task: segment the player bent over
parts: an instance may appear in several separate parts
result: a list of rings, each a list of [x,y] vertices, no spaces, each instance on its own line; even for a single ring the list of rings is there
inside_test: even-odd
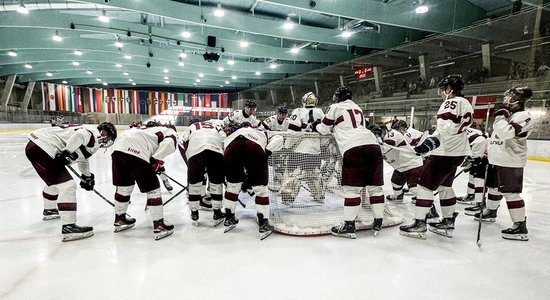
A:
[[[269,236],[272,232],[273,228],[269,223],[268,219],[270,215],[268,192],[267,188],[268,180],[268,158],[273,151],[277,151],[281,149],[283,144],[283,138],[277,135],[273,135],[269,132],[250,127],[250,123],[243,123],[240,128],[227,137],[224,142],[225,147],[224,158],[224,167],[227,183],[227,188],[225,194],[225,220],[226,232],[230,231],[239,223],[235,216],[235,210],[239,192],[244,179],[246,170],[249,182],[255,194],[255,201],[258,213],[257,214],[259,226],[260,238],[262,240]]]
[[[493,132],[490,138],[487,151],[488,153],[489,165],[487,177],[487,185],[488,189],[487,208],[482,212],[482,221],[495,221],[497,216],[497,210],[503,196],[506,200],[507,206],[513,223],[512,227],[502,231],[502,237],[506,239],[528,241],[528,231],[526,226],[525,203],[521,196],[523,181],[523,175],[527,154],[527,139],[534,127],[534,123],[529,112],[524,110],[525,103],[532,97],[533,93],[528,87],[513,87],[505,92],[503,103],[507,106],[495,112],[495,119],[493,125]],[[476,220],[481,216],[477,213]]]
[[[118,232],[132,228],[137,221],[126,213],[135,182],[137,184],[141,192],[147,194],[147,203],[153,223],[153,227],[156,241],[173,234],[174,226],[166,224],[163,217],[163,208],[159,181],[155,173],[164,166],[163,159],[176,150],[176,133],[173,129],[164,127],[150,127],[148,128],[133,128],[123,133],[113,147],[112,160],[113,183],[116,187],[115,200],[115,211],[114,232]]]
[[[337,88],[333,96],[335,103],[330,106],[322,121],[313,123],[313,130],[322,134],[329,134],[332,130],[340,151],[343,155],[342,176],[341,182],[345,196],[344,205],[344,223],[331,229],[333,235],[356,239],[355,221],[361,204],[361,190],[365,185],[374,216],[373,228],[376,234],[381,230],[384,211],[383,178],[383,159],[381,150],[374,134],[364,126],[364,119],[362,111],[358,105],[353,102],[351,89],[344,86]]]
[[[224,175],[223,139],[227,136],[221,127],[209,122],[195,122],[189,124],[189,127],[183,134],[179,142],[181,149],[186,149],[182,155],[187,158],[187,175],[189,186],[189,197],[188,201],[191,212],[191,218],[195,223],[199,218],[199,204],[202,199],[201,191],[203,186],[204,175],[207,173],[210,184],[209,188],[213,211],[213,218],[215,221],[215,226],[219,225],[223,220],[224,216],[221,211],[223,198],[222,198]]]
[[[43,190],[44,205],[43,220],[49,220],[61,217],[63,242],[90,237],[94,234],[92,227],[76,225],[76,211],[77,207],[76,194],[76,185],[65,166],[76,162],[82,174],[80,186],[89,191],[93,190],[95,183],[94,174],[90,172],[88,159],[100,148],[106,148],[112,145],[117,136],[117,131],[112,123],[105,122],[96,127],[73,125],[61,125],[57,127],[41,128],[29,134],[29,141],[25,150],[26,155],[34,168],[46,184]]]
[[[400,235],[417,238],[426,239],[426,217],[433,204],[433,191],[438,189],[443,218],[439,223],[430,224],[430,231],[451,238],[455,220],[458,213],[455,213],[456,198],[452,185],[457,167],[463,162],[465,156],[472,155],[465,130],[469,128],[472,122],[473,109],[470,103],[463,97],[461,92],[464,86],[464,82],[461,75],[448,75],[439,84],[439,94],[444,101],[439,108],[437,115],[437,126],[435,132],[420,145],[414,148],[418,154],[425,154],[433,150],[432,154],[424,163],[417,190],[417,198],[415,210],[415,219],[412,224],[400,226]]]

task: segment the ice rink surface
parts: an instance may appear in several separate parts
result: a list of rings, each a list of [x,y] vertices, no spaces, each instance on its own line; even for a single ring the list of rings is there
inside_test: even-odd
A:
[[[526,169],[523,196],[525,200],[530,242],[508,241],[501,238],[500,230],[510,227],[511,221],[503,200],[497,222],[482,226],[482,248],[476,246],[477,222],[462,213],[465,205],[456,204],[460,213],[452,239],[429,233],[426,241],[399,236],[397,227],[384,228],[375,239],[370,231],[360,231],[356,240],[328,236],[314,237],[293,237],[275,234],[263,241],[259,241],[254,210],[239,209],[236,213],[241,222],[233,231],[223,234],[223,224],[216,228],[211,227],[211,212],[201,211],[200,227],[191,225],[185,192],[165,207],[165,219],[176,226],[174,235],[155,242],[150,217],[144,210],[146,196],[135,189],[128,212],[137,219],[137,227],[121,233],[113,234],[114,209],[93,193],[78,188],[78,224],[94,226],[95,237],[62,244],[60,220],[42,221],[42,182],[24,155],[27,132],[0,133],[0,299],[358,299],[550,299],[550,163],[528,161]],[[91,158],[91,169],[96,177],[96,190],[113,200],[114,188],[111,183],[110,152],[101,150]],[[167,173],[182,183],[186,183],[185,166],[178,152],[166,159]],[[413,206],[408,195],[404,204],[397,205],[409,223],[412,216]],[[455,182],[455,190],[459,196],[466,193],[467,175],[460,175]],[[385,194],[391,193],[390,177],[392,169],[385,164]],[[172,196],[163,189],[163,200]],[[241,194],[245,202],[252,199]],[[180,189],[174,183],[175,193]]]

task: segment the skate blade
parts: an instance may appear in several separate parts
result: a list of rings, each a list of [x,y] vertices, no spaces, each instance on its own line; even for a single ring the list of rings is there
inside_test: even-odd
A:
[[[457,204],[461,204],[468,205],[475,204],[475,201],[474,200],[470,201],[461,201],[457,200],[456,202]]]
[[[356,239],[356,233],[337,233],[331,232],[332,235],[340,237],[352,239]]]
[[[222,217],[222,219],[216,220],[214,220],[214,227],[216,227],[225,221],[224,220]]]
[[[260,238],[260,240],[263,240],[270,236],[273,232],[274,231],[266,231],[268,232],[264,232],[259,234]]]
[[[433,218],[429,219],[426,220],[426,223],[429,224],[439,223],[441,220],[438,216],[437,218]]]
[[[373,235],[375,237],[379,234],[380,230],[374,230]]]
[[[414,238],[418,239],[425,240],[427,239],[427,235],[426,232],[408,232],[400,231],[399,234],[406,237]]]
[[[453,230],[445,229],[429,228],[428,230],[431,232],[445,237],[452,238],[452,234]]]
[[[464,214],[468,216],[475,216],[475,214],[479,213],[479,211],[465,211]]]
[[[196,227],[200,226],[199,225],[198,221],[194,220],[193,222],[192,220],[192,224]]]
[[[232,225],[226,227],[228,228],[225,228],[224,233],[226,233],[234,229],[237,225],[238,224],[234,224]]]
[[[133,224],[121,226],[116,226],[115,224],[114,231],[112,232],[116,233],[130,229],[134,227],[135,225],[135,223]]]
[[[167,231],[156,234],[155,239],[156,241],[157,239],[157,241],[167,237],[173,234],[174,230],[171,230]]]
[[[502,238],[509,240],[527,241],[529,240],[528,235],[526,234],[515,235],[507,234],[503,234]]]
[[[200,205],[199,210],[206,211],[212,211],[213,209],[214,208],[201,206]]]
[[[58,215],[51,215],[49,216],[43,216],[42,220],[45,221],[53,220],[58,219],[60,219],[60,216]]]
[[[487,218],[489,219],[485,218],[487,219],[482,219],[483,222],[492,223],[496,222],[496,218]],[[479,217],[474,217],[475,222],[476,221],[479,221]]]
[[[88,231],[90,232],[82,233],[77,233],[63,234],[62,242],[66,242],[71,241],[83,239],[90,237],[94,235],[94,232],[92,231]]]

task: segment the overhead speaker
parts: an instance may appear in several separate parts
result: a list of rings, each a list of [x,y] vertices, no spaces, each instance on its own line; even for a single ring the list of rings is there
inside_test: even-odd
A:
[[[207,46],[210,47],[216,47],[216,37],[214,36],[208,36],[207,39]]]

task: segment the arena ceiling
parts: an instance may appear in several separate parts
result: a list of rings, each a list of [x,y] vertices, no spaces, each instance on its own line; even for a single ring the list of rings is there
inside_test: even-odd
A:
[[[455,31],[487,18],[492,13],[510,9],[514,1],[507,0],[316,0],[158,0],[6,0],[0,2],[0,76],[17,74],[17,82],[39,81],[64,82],[72,85],[124,87],[153,87],[231,91],[263,86],[300,74],[315,74],[316,70],[332,71],[326,67],[358,59],[357,55],[368,54],[374,50],[389,49],[433,35]],[[421,3],[430,9],[424,14],[416,13],[416,9]],[[523,0],[523,6],[535,5],[540,0]],[[215,43],[208,43],[208,36],[215,37]]]

